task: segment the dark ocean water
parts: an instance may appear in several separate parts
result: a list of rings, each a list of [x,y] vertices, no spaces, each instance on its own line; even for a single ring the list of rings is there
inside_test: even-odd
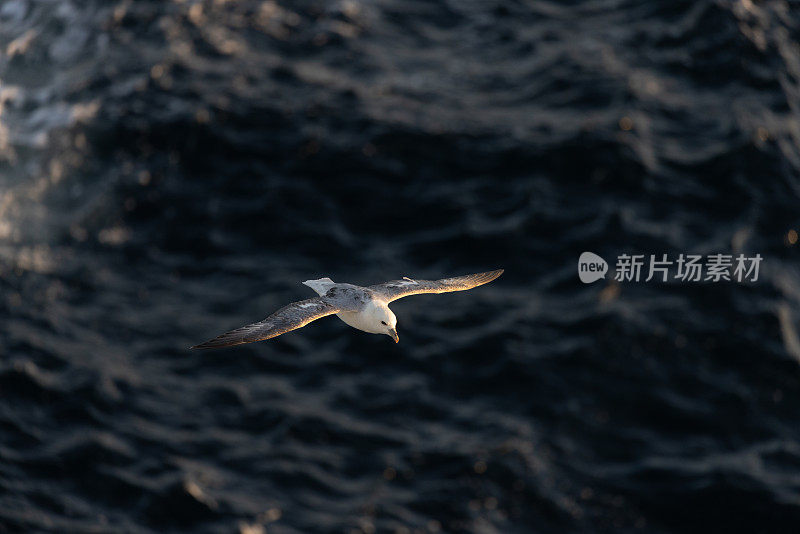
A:
[[[65,532],[341,533],[797,532],[800,516],[800,271],[796,229],[800,229],[800,4],[786,1],[595,0],[591,1],[203,1],[1,0],[0,5],[0,531]],[[474,291],[396,301],[401,343],[359,332],[331,317],[271,341],[219,351],[191,352],[186,347],[261,318],[288,302],[314,296],[300,281],[320,277],[366,285],[404,276],[434,278],[501,268],[505,276]],[[760,278],[754,283],[579,282],[577,256],[588,249],[612,261],[620,254],[762,254]]]

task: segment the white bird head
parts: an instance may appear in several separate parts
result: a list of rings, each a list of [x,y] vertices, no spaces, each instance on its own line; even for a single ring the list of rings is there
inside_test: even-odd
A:
[[[391,311],[385,303],[375,303],[375,305],[369,307],[367,314],[369,319],[369,331],[373,333],[384,334],[389,336],[397,343],[399,339],[396,329],[397,321],[395,314]]]

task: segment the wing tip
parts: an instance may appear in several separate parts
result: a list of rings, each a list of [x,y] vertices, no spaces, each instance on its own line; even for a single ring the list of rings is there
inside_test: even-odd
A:
[[[489,271],[485,272],[480,275],[486,279],[486,283],[490,282],[498,278],[504,273],[504,269],[495,269],[497,270]]]
[[[241,344],[244,342],[238,341],[233,342],[229,341],[225,341],[218,338],[217,338],[189,347],[190,350],[196,349],[203,350],[211,349],[220,348]]]

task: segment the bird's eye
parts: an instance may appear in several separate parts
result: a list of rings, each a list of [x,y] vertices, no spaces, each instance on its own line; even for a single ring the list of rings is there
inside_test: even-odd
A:
[[[381,321],[381,324],[386,325],[388,324],[384,321]]]

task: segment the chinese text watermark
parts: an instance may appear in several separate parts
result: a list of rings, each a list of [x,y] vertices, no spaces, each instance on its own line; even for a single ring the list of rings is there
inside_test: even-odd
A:
[[[622,254],[617,257],[614,279],[619,282],[648,282],[652,280],[664,282],[675,280],[686,282],[717,282],[721,281],[754,282],[758,280],[760,263],[763,259],[760,254],[752,256],[725,254],[693,255],[695,254],[681,254],[671,260],[667,254],[655,255],[636,255]],[[579,278],[585,283],[591,283],[604,277],[609,267],[602,257],[590,252],[583,252],[579,258],[578,267]]]

